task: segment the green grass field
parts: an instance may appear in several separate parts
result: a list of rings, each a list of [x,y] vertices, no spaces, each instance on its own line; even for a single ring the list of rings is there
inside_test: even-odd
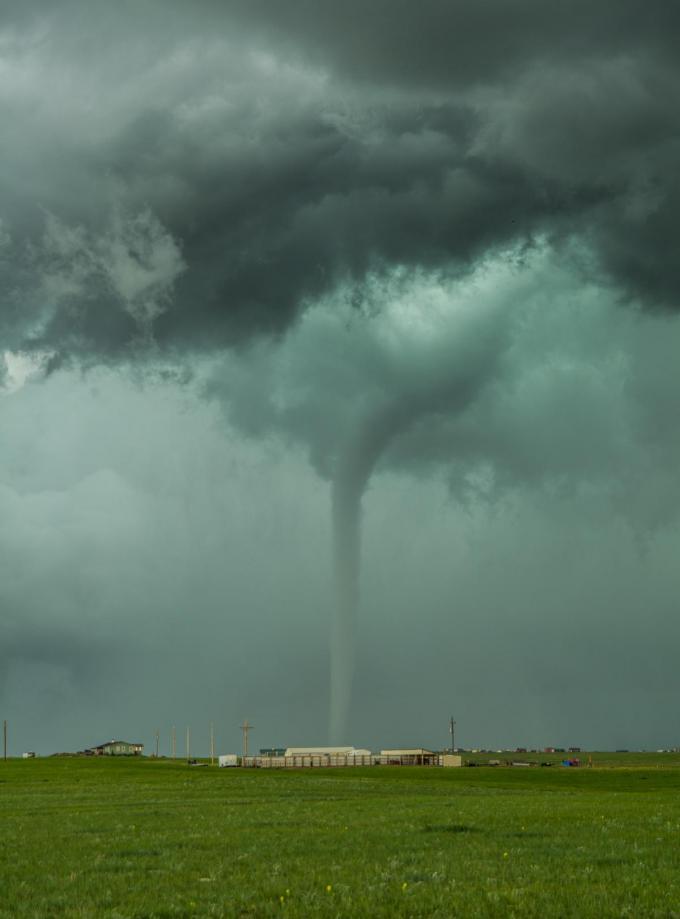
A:
[[[289,771],[190,768],[180,761],[53,759],[0,762],[0,917],[326,916],[330,917],[453,916],[589,916],[680,917],[680,769],[675,758],[652,759],[646,769],[642,760],[629,767],[581,769],[451,769],[383,768]]]

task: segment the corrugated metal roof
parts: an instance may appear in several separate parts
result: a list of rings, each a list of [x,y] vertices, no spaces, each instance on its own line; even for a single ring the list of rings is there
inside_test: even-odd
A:
[[[285,756],[318,755],[350,755],[355,752],[355,748],[350,746],[344,747],[319,746],[315,747],[291,747],[286,749]]]
[[[422,748],[411,748],[407,749],[397,749],[381,750],[381,756],[397,756],[420,755],[434,755],[434,751],[429,750]]]

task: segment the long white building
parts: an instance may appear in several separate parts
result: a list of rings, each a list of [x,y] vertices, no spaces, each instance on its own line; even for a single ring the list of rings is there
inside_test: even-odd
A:
[[[220,766],[233,766],[237,765],[248,768],[303,768],[369,766],[391,765],[400,766],[462,766],[462,757],[439,753],[421,748],[410,748],[383,750],[378,754],[374,754],[368,749],[349,746],[308,746],[306,747],[289,747],[282,751],[249,756],[227,755],[220,757]]]

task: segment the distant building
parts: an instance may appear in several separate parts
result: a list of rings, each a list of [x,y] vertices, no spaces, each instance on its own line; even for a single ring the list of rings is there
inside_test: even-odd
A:
[[[284,756],[344,756],[356,754],[361,754],[370,755],[370,751],[366,750],[358,750],[350,746],[315,746],[311,747],[288,747],[285,751]]]
[[[381,750],[380,756],[382,764],[389,765],[439,765],[439,754],[423,748],[408,748],[402,749]]]
[[[462,757],[458,754],[436,752],[423,748],[406,748],[383,750],[377,755],[367,749],[348,746],[306,746],[308,747],[263,748],[258,755],[250,755],[224,754],[219,756],[219,765],[246,768],[289,769],[329,767],[415,766],[458,767],[462,766]]]
[[[91,755],[99,756],[103,755],[114,756],[135,756],[143,754],[144,744],[126,742],[121,740],[113,740],[109,742],[90,748],[85,752]]]
[[[285,764],[295,767],[331,766],[372,765],[372,758],[371,751],[364,749],[358,749],[351,746],[317,746],[313,747],[290,747],[286,748],[283,759]],[[272,758],[272,763],[277,762],[276,758]]]

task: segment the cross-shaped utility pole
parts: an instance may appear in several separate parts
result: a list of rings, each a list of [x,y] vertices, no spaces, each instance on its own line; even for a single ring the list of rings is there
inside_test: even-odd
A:
[[[245,758],[248,754],[248,732],[253,729],[254,725],[253,727],[246,718],[241,726],[240,726],[243,733],[243,755]]]
[[[449,723],[449,730],[451,737],[451,753],[454,753],[455,751],[454,732],[456,723],[452,716]]]

